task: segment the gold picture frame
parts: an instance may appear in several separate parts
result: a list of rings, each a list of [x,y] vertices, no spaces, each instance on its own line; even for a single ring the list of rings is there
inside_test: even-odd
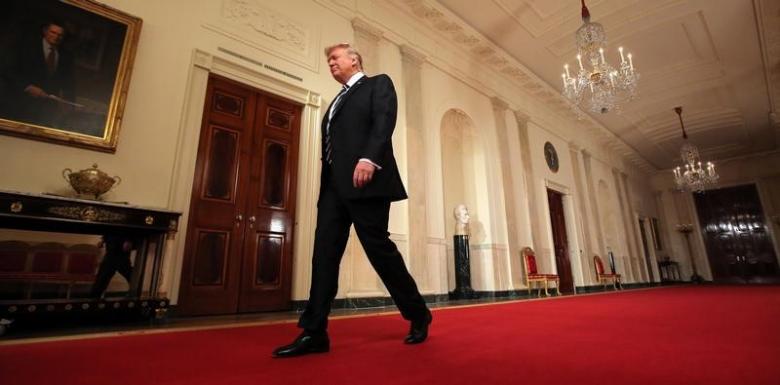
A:
[[[3,0],[4,11],[0,14],[0,133],[112,153],[116,150],[134,60],[142,23],[141,19],[92,0]]]

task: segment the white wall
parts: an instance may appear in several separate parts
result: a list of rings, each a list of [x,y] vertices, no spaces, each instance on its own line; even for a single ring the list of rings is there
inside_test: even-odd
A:
[[[183,251],[183,245],[206,76],[209,70],[256,87],[302,98],[306,106],[301,138],[297,223],[294,255],[293,300],[304,300],[307,296],[314,221],[314,207],[318,186],[319,118],[339,88],[326,69],[322,48],[330,43],[355,40],[357,25],[367,25],[361,34],[376,34],[376,43],[367,47],[374,62],[367,63],[367,70],[390,73],[399,92],[399,117],[394,143],[404,181],[415,165],[406,163],[406,126],[400,45],[412,46],[425,56],[422,66],[423,125],[425,130],[427,255],[419,256],[425,269],[416,278],[429,280],[434,293],[445,293],[454,286],[445,279],[453,264],[443,261],[452,224],[451,207],[445,207],[440,129],[443,115],[453,108],[464,112],[473,121],[482,156],[471,212],[481,229],[472,254],[473,286],[476,290],[496,291],[522,288],[518,252],[508,248],[507,205],[511,205],[516,213],[514,233],[520,244],[539,248],[543,268],[554,268],[545,189],[549,186],[565,190],[572,197],[567,209],[572,264],[587,270],[592,255],[578,255],[587,238],[596,239],[599,229],[583,225],[577,220],[592,198],[587,191],[578,191],[572,167],[583,163],[570,157],[572,145],[593,155],[593,184],[603,179],[613,193],[618,227],[616,255],[629,255],[628,239],[620,218],[624,214],[656,215],[652,195],[637,193],[651,190],[646,183],[647,177],[610,149],[602,135],[594,135],[593,125],[559,113],[558,107],[537,98],[538,88],[512,80],[488,66],[473,52],[466,52],[416,16],[411,15],[403,2],[304,0],[282,2],[262,0],[247,3],[259,15],[252,25],[239,14],[230,14],[222,5],[235,5],[234,1],[153,1],[107,0],[106,4],[144,19],[116,154],[109,154],[0,135],[0,163],[25,167],[0,167],[0,186],[5,189],[33,192],[68,192],[68,188],[60,176],[61,168],[86,168],[96,161],[108,174],[121,176],[124,182],[104,197],[110,200],[178,210],[185,213],[175,242],[167,249],[164,288],[175,301]],[[365,261],[360,247],[352,242],[343,260],[339,297],[384,295],[385,291]],[[402,251],[406,250],[410,217],[404,202],[392,206],[390,232]],[[614,186],[613,170],[627,174],[630,181],[629,195],[636,213],[621,213],[617,203],[618,186]],[[524,164],[519,125],[511,120],[516,111],[528,116],[528,143],[530,164]],[[561,167],[557,173],[550,173],[544,162],[543,145],[548,140],[557,148]],[[505,119],[509,165],[501,163],[496,117]],[[299,77],[300,81],[224,52],[231,51]],[[508,105],[506,113],[495,115],[491,100],[498,98]],[[586,270],[575,276],[575,285],[594,284]],[[588,221],[600,224],[601,207]],[[510,184],[515,196],[506,195]]]

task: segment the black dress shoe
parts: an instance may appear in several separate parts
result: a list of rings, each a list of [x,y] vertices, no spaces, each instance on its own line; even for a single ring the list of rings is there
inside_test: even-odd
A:
[[[291,344],[279,347],[273,351],[273,357],[280,358],[292,357],[299,356],[311,353],[323,353],[329,351],[329,339],[326,333],[318,334],[309,334],[304,332],[295,339]]]
[[[432,316],[429,312],[424,319],[420,320],[412,321],[409,333],[404,339],[404,343],[409,344],[416,344],[424,342],[428,336],[428,332],[429,326],[432,321]]]

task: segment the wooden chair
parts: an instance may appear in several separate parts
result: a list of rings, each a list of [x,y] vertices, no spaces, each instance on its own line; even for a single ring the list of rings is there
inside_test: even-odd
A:
[[[60,298],[64,292],[60,291],[67,282],[63,277],[65,270],[66,246],[58,242],[47,242],[34,245],[31,249],[31,268],[29,272],[24,272],[29,283],[29,289],[27,295],[27,299],[36,298]]]
[[[14,240],[9,240],[5,241],[0,241],[0,278],[13,278],[15,275],[24,271],[28,268],[29,255],[30,251],[30,245],[26,242]]]
[[[78,285],[90,287],[94,282],[96,278],[98,263],[102,250],[96,246],[91,244],[77,244],[69,247],[66,268],[66,276],[68,283],[66,297],[70,298],[73,293],[73,288]]]
[[[604,285],[604,289],[606,290],[606,285],[611,280],[614,290],[618,290],[618,286],[622,290],[621,278],[621,274],[611,273],[606,273],[603,263],[598,255],[594,255],[594,265],[595,267],[597,280]]]
[[[530,247],[526,247],[522,250],[521,254],[524,260],[526,269],[526,284],[528,288],[529,296],[531,295],[532,283],[540,283],[544,286],[545,296],[549,296],[548,287],[548,282],[553,282],[560,295],[559,276],[555,274],[545,274],[539,273],[536,262],[535,253]],[[541,286],[539,284],[538,295],[541,296]]]
[[[0,281],[3,285],[0,289],[5,290],[18,290],[25,299],[38,298],[59,297],[70,298],[74,287],[78,285],[83,286],[91,286],[95,279],[99,257],[102,252],[97,246],[88,244],[79,244],[68,247],[64,244],[57,242],[48,242],[37,244],[33,246],[21,241],[1,241],[0,246]]]
[[[15,300],[25,298],[27,291],[28,284],[25,271],[29,269],[31,260],[30,255],[31,246],[26,242],[15,240],[8,240],[4,241],[0,241],[0,299],[5,300],[11,299]],[[2,329],[2,324],[0,324],[0,329]]]

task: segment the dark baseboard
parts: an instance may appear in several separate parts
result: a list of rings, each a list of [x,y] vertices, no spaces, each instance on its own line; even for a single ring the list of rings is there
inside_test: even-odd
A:
[[[493,299],[510,300],[521,299],[538,298],[540,291],[535,288],[529,293],[528,289],[503,291],[479,291],[475,292],[475,299]],[[557,288],[549,288],[548,292],[551,296],[558,295]]]
[[[427,304],[431,304],[446,305],[446,304],[459,305],[467,304],[471,301],[478,303],[488,302],[492,299],[498,301],[537,298],[537,290],[533,289],[530,296],[526,289],[522,290],[492,291],[475,291],[469,294],[469,298],[459,298],[452,293],[446,294],[425,295],[423,296]],[[394,306],[393,300],[389,297],[364,297],[362,298],[345,298],[335,299],[332,305],[332,309],[359,309]],[[292,301],[292,310],[300,312],[304,310],[307,300],[301,301]],[[547,289],[551,296],[557,295],[557,288]]]
[[[577,293],[588,293],[605,292],[614,291],[612,284],[610,283],[605,286],[603,285],[577,286],[576,289]],[[656,287],[668,285],[670,283],[624,283],[618,286],[624,289],[634,289],[652,287]]]
[[[427,304],[437,307],[452,305],[464,305],[481,303],[540,298],[545,296],[537,288],[533,288],[530,293],[527,289],[498,291],[476,291],[469,293],[469,298],[458,298],[451,293],[445,294],[432,294],[423,296]],[[347,310],[352,310],[376,308],[396,308],[393,300],[389,297],[340,298],[333,301],[332,309]],[[631,289],[686,284],[692,284],[689,282],[665,282],[661,283],[627,283],[622,285],[623,289]],[[612,285],[607,285],[606,291],[602,285],[577,286],[575,291],[579,294],[613,291]],[[307,300],[291,301],[291,311],[302,312],[305,308]],[[175,304],[169,309],[168,316],[177,317]],[[558,296],[557,288],[547,289],[551,297]]]
[[[451,293],[446,294],[424,295],[425,303],[444,305],[450,304],[455,305],[462,305],[472,301],[479,303],[487,302],[492,299],[497,301],[526,299],[539,297],[538,290],[533,288],[530,295],[527,289],[519,290],[493,291],[475,291],[470,293],[468,298],[459,298]],[[332,309],[359,309],[383,307],[394,307],[394,303],[390,297],[366,297],[362,298],[341,298],[333,301]],[[607,285],[606,291],[603,285],[593,285],[589,286],[576,286],[576,293],[592,293],[613,291],[612,285]],[[622,289],[632,289],[662,286],[680,283],[626,283],[622,285]],[[307,300],[292,301],[292,310],[300,312],[306,307]],[[551,296],[558,296],[557,288],[551,288],[547,290]]]

